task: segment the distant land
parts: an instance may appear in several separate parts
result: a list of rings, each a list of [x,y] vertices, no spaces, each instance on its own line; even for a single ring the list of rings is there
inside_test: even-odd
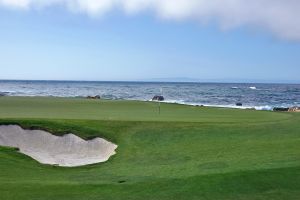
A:
[[[4,79],[6,78],[2,79],[0,77],[0,81],[55,81],[59,82],[60,81],[65,82],[63,81],[78,82],[171,82],[202,83],[263,83],[267,84],[268,83],[273,84],[271,83],[284,84],[300,84],[300,80],[273,80],[253,79],[238,79],[234,78],[222,79],[202,79],[183,77],[173,77],[175,78],[169,77],[171,78],[160,78],[140,79],[120,79],[104,80],[106,79],[98,80],[87,80],[89,79],[83,80],[67,79],[63,80],[57,79]]]
[[[283,83],[290,84],[300,84],[300,80],[272,80],[254,79],[238,79],[234,78],[222,79],[200,79],[184,77],[176,77],[174,78],[161,78],[143,79],[138,80],[136,81],[153,82],[186,82],[213,83],[280,83],[285,84]]]

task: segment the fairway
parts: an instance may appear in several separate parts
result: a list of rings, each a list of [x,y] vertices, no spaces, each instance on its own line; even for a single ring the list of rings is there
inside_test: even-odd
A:
[[[80,98],[19,97],[0,97],[0,124],[16,124],[28,129],[42,129],[57,135],[72,133],[84,139],[91,139],[97,137],[105,138],[118,146],[116,153],[107,162],[79,167],[71,168],[43,165],[12,148],[0,147],[0,200],[65,200],[69,199],[76,200],[126,199],[131,200],[158,200],[239,199],[243,200],[284,199],[299,199],[300,193],[300,113],[295,113],[246,110],[192,106],[173,104],[161,104],[161,114],[158,113],[158,104],[154,102],[128,101],[92,100]]]

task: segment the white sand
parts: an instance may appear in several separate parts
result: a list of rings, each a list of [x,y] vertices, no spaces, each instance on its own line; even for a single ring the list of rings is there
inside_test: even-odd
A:
[[[45,131],[37,130],[25,130],[16,125],[4,125],[0,127],[0,146],[5,146],[19,148],[20,152],[29,156],[41,163],[69,167],[73,167],[108,161],[109,157],[115,154],[116,145],[101,138],[97,138],[87,141],[73,134],[69,134],[62,136],[55,136]]]

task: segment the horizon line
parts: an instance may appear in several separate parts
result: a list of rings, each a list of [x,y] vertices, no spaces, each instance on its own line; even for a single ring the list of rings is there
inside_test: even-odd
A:
[[[284,81],[284,80],[276,82],[276,81],[259,80],[255,81],[244,81],[246,82],[238,81],[220,81],[214,80],[216,81],[210,80],[204,81],[198,80],[200,81],[194,80],[189,81],[171,80],[163,80],[164,78],[161,78],[162,80],[159,80],[160,78],[155,78],[152,80],[153,79],[137,80],[83,80],[63,79],[56,79],[58,80],[52,79],[0,79],[0,81],[22,81],[43,82],[92,82],[126,82],[131,83],[129,82],[140,83],[200,83],[207,84],[205,83],[218,84],[216,83],[223,84],[273,84],[294,84],[299,85],[300,81]],[[157,80],[154,79],[159,79]]]

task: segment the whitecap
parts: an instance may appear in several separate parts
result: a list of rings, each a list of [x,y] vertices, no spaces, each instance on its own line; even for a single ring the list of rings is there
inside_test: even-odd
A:
[[[264,106],[256,106],[254,107],[256,111],[257,110],[267,110],[268,111],[273,110],[273,107],[268,105]]]

